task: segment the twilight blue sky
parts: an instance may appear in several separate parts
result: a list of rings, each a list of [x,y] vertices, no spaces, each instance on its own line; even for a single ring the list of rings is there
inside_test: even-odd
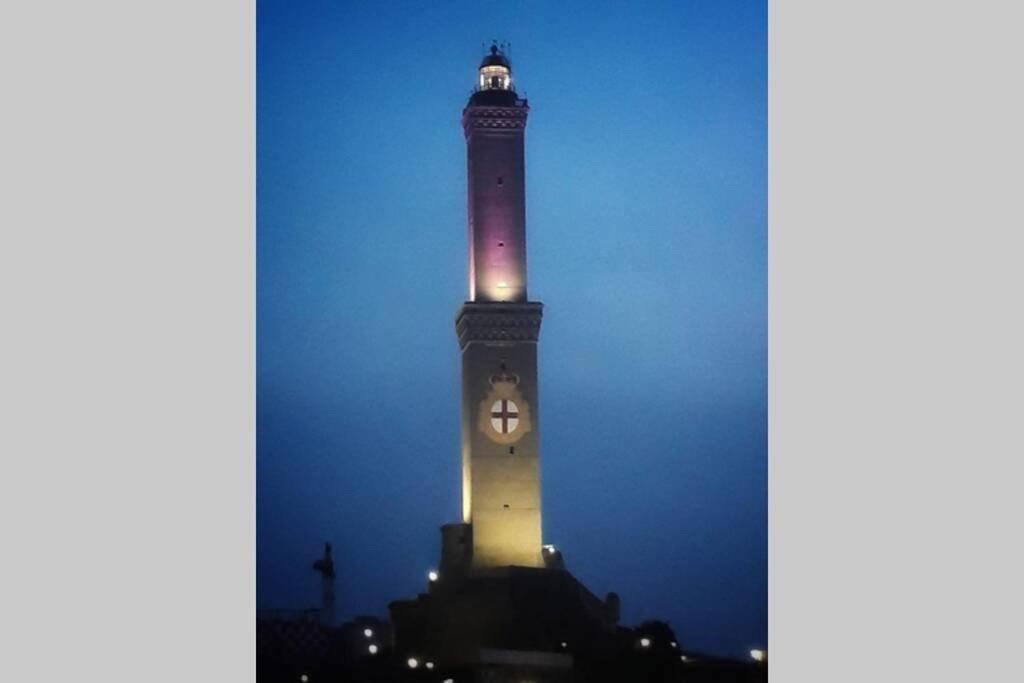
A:
[[[465,253],[465,148],[459,121],[486,41],[510,40],[515,80],[532,105],[526,141],[529,296],[546,304],[540,344],[541,444],[544,538],[562,549],[569,569],[597,594],[620,593],[625,625],[656,617],[669,620],[685,647],[738,656],[767,641],[767,161],[766,6],[761,2],[434,2],[371,3],[259,1],[257,7],[257,296],[257,575],[259,608],[315,606],[319,587],[310,566],[325,539],[336,545],[339,616],[387,613],[387,602],[423,590],[426,571],[439,561],[440,524],[460,519],[459,368],[453,316],[467,293]]]

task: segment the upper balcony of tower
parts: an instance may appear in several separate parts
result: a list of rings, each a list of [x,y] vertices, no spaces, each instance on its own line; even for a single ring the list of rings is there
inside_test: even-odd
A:
[[[526,103],[517,96],[513,82],[511,65],[509,60],[500,47],[496,44],[491,46],[489,53],[484,58],[479,67],[478,83],[471,96],[467,106],[522,106]]]

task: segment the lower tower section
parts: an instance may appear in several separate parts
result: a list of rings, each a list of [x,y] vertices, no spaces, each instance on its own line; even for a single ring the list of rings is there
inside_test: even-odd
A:
[[[462,420],[463,514],[464,522],[472,525],[471,568],[478,569],[510,566],[543,567],[542,549],[537,372],[537,349],[543,306],[536,302],[514,303],[468,303],[461,308],[455,322],[462,355]]]

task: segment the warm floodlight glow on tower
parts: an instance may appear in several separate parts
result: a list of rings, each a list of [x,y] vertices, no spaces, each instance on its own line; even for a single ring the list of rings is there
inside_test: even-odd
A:
[[[537,351],[542,305],[527,299],[524,137],[529,108],[512,86],[512,66],[496,44],[480,64],[478,86],[464,110],[462,121],[467,145],[469,298],[456,319],[462,358],[463,522],[472,526],[472,567],[479,568],[510,566],[543,567],[537,423]]]

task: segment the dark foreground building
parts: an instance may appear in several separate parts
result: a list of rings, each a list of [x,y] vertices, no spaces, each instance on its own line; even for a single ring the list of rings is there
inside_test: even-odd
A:
[[[320,561],[316,567],[324,579],[324,618],[314,620],[258,619],[258,669],[261,679],[306,682],[322,680],[546,683],[570,681],[766,681],[766,664],[716,659],[684,651],[667,623],[649,622],[632,629],[619,626],[619,596],[596,597],[567,570],[559,550],[542,542],[537,352],[543,305],[527,298],[524,138],[529,106],[515,91],[509,59],[494,45],[479,67],[479,82],[462,115],[468,155],[468,250],[469,296],[456,317],[456,331],[462,355],[462,521],[442,526],[440,571],[431,574],[427,593],[390,604],[390,624],[361,618],[338,629],[333,627],[333,568]]]

